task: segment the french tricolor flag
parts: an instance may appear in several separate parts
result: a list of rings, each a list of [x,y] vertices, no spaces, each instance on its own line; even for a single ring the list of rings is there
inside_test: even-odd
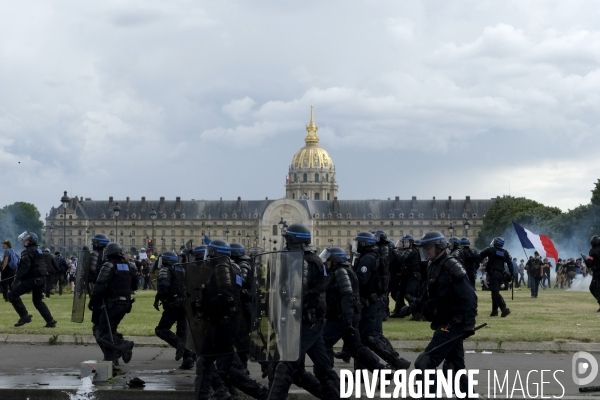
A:
[[[539,253],[541,257],[553,258],[558,262],[558,253],[553,243],[548,236],[535,234],[514,222],[513,223],[515,230],[519,238],[523,248],[530,249],[535,249]]]

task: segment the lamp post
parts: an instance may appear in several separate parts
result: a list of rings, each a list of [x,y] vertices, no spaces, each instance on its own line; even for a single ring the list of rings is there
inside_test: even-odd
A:
[[[61,198],[61,202],[63,206],[63,210],[64,222],[63,230],[64,250],[65,254],[64,255],[66,258],[66,213],[67,207],[70,201],[70,199],[67,195],[67,191],[64,191],[64,195]]]
[[[157,214],[153,208],[150,213],[150,216],[152,224],[152,242],[154,246],[154,234],[155,236],[154,226],[155,222],[154,222],[157,216]]]
[[[228,228],[225,230],[226,238],[227,243],[228,241],[228,236],[230,232]]]
[[[454,229],[453,224],[451,221],[449,228],[448,226],[448,230],[450,234],[450,236],[453,236]]]
[[[114,231],[111,230],[109,234],[109,238],[112,243],[112,236],[114,235]]]
[[[249,238],[249,234],[246,234],[246,246],[250,247]]]
[[[121,209],[118,202],[117,202],[114,207],[113,209],[115,220],[115,230],[116,236],[115,241],[118,242],[119,242],[118,222],[118,218]]]
[[[86,235],[85,243],[87,246],[88,241],[87,243],[88,239],[88,235],[92,232],[90,232],[89,228],[86,227],[85,233]]]
[[[238,242],[241,243],[241,231],[238,231],[237,235],[238,237]]]
[[[172,238],[172,251],[176,252],[175,251],[175,247],[176,239],[174,238]]]
[[[165,251],[165,238],[163,237],[161,237],[162,247],[161,253]]]
[[[266,251],[266,238],[267,237],[263,236],[263,251]]]
[[[465,230],[465,234],[467,238],[468,236],[468,232],[470,228],[470,224],[468,220],[468,218],[466,218],[463,224]]]
[[[53,237],[54,225],[55,224],[51,223],[50,227],[49,227],[51,235],[51,239],[52,245],[51,247],[54,247]]]
[[[130,240],[130,248],[129,250],[131,251],[132,246],[133,248],[132,243],[132,235],[130,232],[129,236]]]

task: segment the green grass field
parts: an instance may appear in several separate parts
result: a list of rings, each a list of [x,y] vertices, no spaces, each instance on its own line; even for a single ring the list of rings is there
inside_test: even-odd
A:
[[[477,324],[487,322],[489,327],[479,330],[474,338],[479,341],[557,341],[600,342],[600,338],[596,334],[600,327],[600,313],[596,312],[598,305],[589,292],[572,292],[554,289],[540,290],[538,299],[531,299],[529,291],[524,288],[520,291],[515,291],[515,301],[510,301],[510,292],[502,292],[507,303],[512,312],[507,318],[489,317],[491,310],[490,292],[477,291],[479,302],[479,313]],[[86,310],[86,321],[80,324],[70,322],[72,303],[72,295],[64,294],[61,296],[55,295],[45,300],[59,325],[53,329],[44,328],[45,323],[31,302],[31,295],[25,295],[23,299],[33,320],[30,324],[17,328],[12,326],[19,319],[10,303],[0,302],[0,333],[9,334],[23,333],[32,334],[90,335],[91,331],[90,312]],[[152,336],[161,314],[152,307],[155,291],[138,291],[132,312],[125,317],[119,329],[124,335],[145,336]],[[408,319],[391,319],[384,323],[384,332],[391,340],[429,340],[432,333],[427,322],[415,322]]]

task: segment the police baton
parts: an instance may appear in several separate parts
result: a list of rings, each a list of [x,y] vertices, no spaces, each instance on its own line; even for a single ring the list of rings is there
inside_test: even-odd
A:
[[[110,323],[109,317],[108,316],[107,309],[103,298],[102,301],[102,307],[104,311],[104,315],[106,319],[107,327],[108,325],[109,337],[111,342],[114,346],[114,341],[112,333],[112,329]]]
[[[589,386],[585,387],[580,387],[579,390],[580,393],[595,392],[596,392],[600,391],[600,386]]]
[[[463,338],[463,335],[460,335],[445,342],[435,347],[424,353],[424,355],[428,355],[433,352],[444,346],[445,346],[460,338]],[[474,331],[476,331],[488,325],[486,324],[488,323],[484,323],[474,328]]]

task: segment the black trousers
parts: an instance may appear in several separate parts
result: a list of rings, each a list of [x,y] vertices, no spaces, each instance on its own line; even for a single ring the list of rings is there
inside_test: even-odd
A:
[[[323,332],[323,338],[327,353],[332,365],[334,361],[333,350],[333,346],[341,339],[343,339],[344,347],[350,354],[354,358],[363,366],[371,371],[378,368],[383,368],[378,357],[361,342],[360,335],[355,325],[354,333],[346,332],[344,328],[344,322],[340,320],[327,320]]]
[[[441,326],[436,329],[430,342],[423,353],[416,359],[414,367],[421,370],[432,369],[436,369],[444,360],[444,370],[451,370],[455,373],[459,370],[465,369],[464,348],[463,343],[464,339],[462,338],[464,328],[461,324],[457,326],[450,326],[447,332],[441,329],[447,326]],[[465,375],[460,381],[460,389],[464,394],[469,386]],[[456,339],[451,342],[443,346],[427,355],[425,353],[438,346],[446,342],[451,339]],[[431,387],[429,391],[435,393],[435,388]]]
[[[503,273],[501,272],[490,272],[488,278],[489,288],[491,292],[492,304],[492,311],[497,311],[499,307],[502,312],[507,308],[503,298],[500,294],[500,289],[502,284],[504,284]]]
[[[2,293],[4,300],[8,300],[8,293],[12,284],[14,280],[15,271],[7,265],[2,271],[1,276],[2,280],[0,289],[2,290]]]
[[[53,318],[48,308],[45,304],[43,300],[46,281],[46,276],[26,279],[18,283],[18,284],[10,293],[11,302],[15,310],[19,315],[21,317],[27,317],[28,312],[21,298],[22,295],[30,292],[32,293],[32,300],[35,307],[47,323],[53,320]]]
[[[98,317],[99,321],[97,326],[98,330],[98,334],[103,341],[111,343],[111,335],[112,337],[112,342],[116,347],[121,347],[124,341],[121,335],[117,331],[119,324],[128,312],[130,307],[130,303],[118,302],[107,308],[105,313],[102,309],[99,313]],[[99,344],[104,354],[104,360],[110,361],[114,359],[118,359],[121,355],[119,351],[109,346]],[[108,322],[106,318],[108,315]]]
[[[593,277],[592,281],[590,285],[589,289],[591,293],[595,298],[600,305],[600,278],[598,277]]]

